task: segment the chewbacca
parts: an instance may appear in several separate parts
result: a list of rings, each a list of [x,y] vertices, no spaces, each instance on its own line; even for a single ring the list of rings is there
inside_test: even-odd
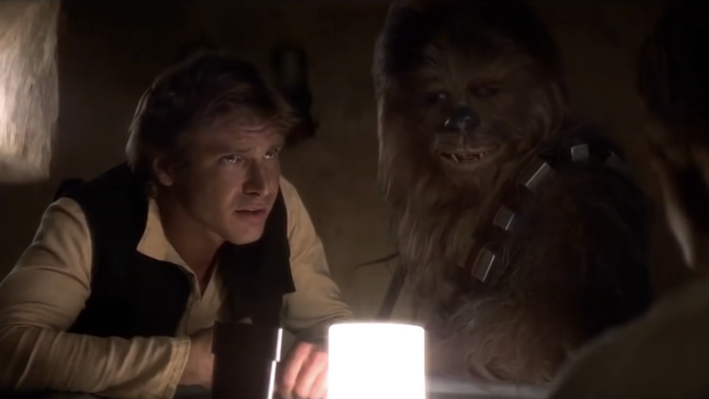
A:
[[[490,383],[548,384],[571,351],[609,327],[623,323],[646,311],[653,295],[646,260],[647,209],[644,194],[630,182],[619,150],[594,130],[570,120],[558,51],[544,27],[525,3],[517,1],[436,1],[394,2],[376,45],[373,73],[378,104],[379,167],[385,198],[393,209],[400,256],[417,299],[417,306],[431,338],[428,370],[435,373],[476,378]]]

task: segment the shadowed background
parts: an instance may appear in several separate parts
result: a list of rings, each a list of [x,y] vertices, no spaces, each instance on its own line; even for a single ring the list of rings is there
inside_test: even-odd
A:
[[[174,59],[182,45],[206,38],[269,72],[271,49],[284,38],[300,44],[308,54],[310,87],[314,98],[313,115],[321,125],[315,137],[284,153],[283,172],[299,190],[325,246],[334,276],[359,316],[375,315],[389,280],[391,264],[369,266],[356,269],[356,265],[394,252],[388,228],[388,212],[381,200],[376,181],[377,140],[376,135],[376,115],[370,71],[374,40],[386,13],[387,3],[374,1],[260,2],[98,2],[65,0],[59,23],[60,114],[50,181],[41,184],[0,186],[0,278],[6,274],[30,241],[59,181],[69,177],[90,177],[122,160],[127,129],[139,96],[156,74]],[[625,149],[640,183],[656,199],[657,189],[643,159],[642,130],[647,121],[635,88],[635,55],[643,38],[650,30],[662,10],[662,2],[603,1],[532,2],[555,37],[563,53],[572,98],[581,116],[605,125]],[[658,212],[658,227],[653,239],[653,263],[658,289],[665,292],[687,276],[679,266],[677,251]],[[407,316],[406,300],[396,310],[397,316]]]

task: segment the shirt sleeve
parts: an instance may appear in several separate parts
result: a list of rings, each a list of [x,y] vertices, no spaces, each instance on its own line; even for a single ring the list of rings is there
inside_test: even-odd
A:
[[[281,188],[286,204],[288,216],[288,232],[291,251],[291,266],[296,292],[285,296],[284,327],[295,334],[300,339],[317,341],[326,339],[329,326],[338,321],[350,320],[353,316],[350,307],[342,300],[339,288],[331,276],[323,245],[315,230],[309,215],[294,186],[282,178]]]
[[[187,360],[190,340],[164,337],[125,339],[115,337],[103,338],[66,332],[81,312],[90,294],[91,262],[92,256],[91,239],[85,216],[77,202],[67,198],[63,198],[48,206],[32,243],[25,251],[12,271],[0,284],[0,357],[2,364],[0,375],[0,387],[18,392],[29,391],[73,391],[117,397],[169,398],[173,395]]]

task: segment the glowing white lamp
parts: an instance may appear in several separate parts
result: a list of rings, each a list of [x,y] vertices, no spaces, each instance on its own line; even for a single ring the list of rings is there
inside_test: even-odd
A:
[[[426,394],[425,369],[425,333],[423,328],[411,325],[388,323],[344,323],[331,326],[329,330],[329,340],[328,399],[425,399]]]

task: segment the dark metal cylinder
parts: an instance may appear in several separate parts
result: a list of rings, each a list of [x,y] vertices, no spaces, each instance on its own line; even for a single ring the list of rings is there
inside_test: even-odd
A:
[[[276,368],[280,358],[282,339],[282,329],[238,323],[217,323],[215,327],[213,344],[214,362],[212,392],[212,399],[272,399],[274,390]]]

